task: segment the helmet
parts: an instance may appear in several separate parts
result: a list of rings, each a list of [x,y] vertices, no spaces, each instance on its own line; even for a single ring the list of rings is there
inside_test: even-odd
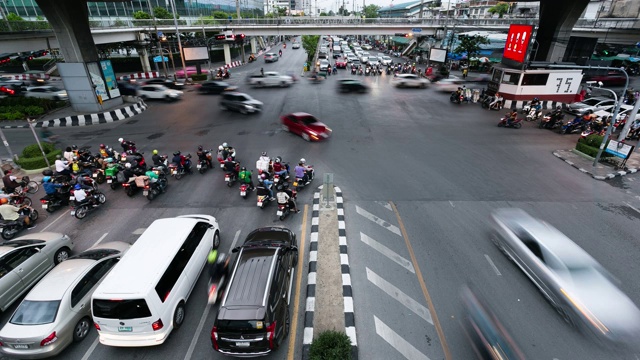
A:
[[[222,145],[221,144],[218,148],[219,151],[220,149],[220,151],[224,149]]]
[[[228,143],[224,142],[222,145],[223,149],[224,148],[228,147]]]
[[[75,150],[79,149],[78,148],[78,146],[76,145],[72,145],[72,149]]]
[[[539,98],[536,97],[532,100],[535,101],[539,101]]]
[[[76,184],[74,187],[75,190],[80,190],[81,189],[81,185],[80,184]]]
[[[101,144],[98,146],[102,149],[105,149],[106,148],[105,144]]]
[[[228,156],[227,159],[227,161],[233,161],[233,158],[230,156]]]
[[[303,158],[301,158],[300,161],[300,163],[305,164],[306,162],[307,161]]]
[[[119,138],[118,141],[120,143],[121,143],[125,140],[123,138]]]
[[[261,179],[265,180],[266,178],[267,180],[267,176],[264,172],[262,175],[261,173]]]
[[[51,176],[46,176],[42,179],[44,183],[45,181],[45,183],[50,181],[51,180]]]
[[[217,260],[217,263],[224,264],[228,263],[229,259],[227,255],[224,253],[220,253]]]
[[[267,152],[265,151],[266,152],[262,152],[262,156],[267,156]]]
[[[155,155],[158,154],[158,150],[155,149],[151,152]]]
[[[6,198],[0,198],[0,204],[3,205],[8,203],[8,199]]]
[[[173,156],[178,156],[182,153],[179,151],[177,151],[173,153]]]
[[[198,151],[202,151],[203,150],[203,146],[201,145],[198,146]]]
[[[275,159],[275,163],[280,163],[281,161],[280,157],[278,157]]]
[[[240,170],[242,171],[246,171],[246,167],[243,166],[243,168],[242,166]]]
[[[127,168],[131,168],[132,164],[131,166],[131,163],[126,163],[125,166]]]
[[[207,257],[207,262],[211,264],[213,264],[216,260],[218,256],[218,253],[216,249],[212,249],[209,253]]]

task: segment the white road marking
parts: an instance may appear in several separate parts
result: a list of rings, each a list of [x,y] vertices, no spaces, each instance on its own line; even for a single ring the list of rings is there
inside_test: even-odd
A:
[[[92,248],[99,244],[108,234],[109,233],[106,233],[102,235],[91,247]]]
[[[45,231],[56,222],[61,218],[69,213],[69,210],[68,210],[63,213],[57,218],[42,229],[40,232],[44,232]]]
[[[376,333],[393,347],[406,358],[412,360],[430,360],[429,358],[414,347],[380,320],[374,315],[374,320],[376,329]]]
[[[399,236],[402,236],[400,231],[399,228],[374,215],[361,208],[357,205],[356,208],[357,213],[370,220],[396,234]]]
[[[208,315],[210,310],[212,306],[208,304],[207,304],[194,335],[191,342],[189,347],[185,355],[184,360],[188,360],[192,358],[191,357],[195,349],[198,339]]]
[[[626,205],[633,210],[639,213],[640,213],[640,210],[636,208],[630,204],[626,202],[625,203]]]
[[[313,339],[313,327],[306,327],[304,328],[303,339],[303,344],[307,345],[312,343]]]
[[[234,239],[231,245],[231,248],[229,249],[233,249],[235,247],[235,243],[236,244],[238,239],[241,232],[241,230],[237,230],[236,235],[235,233]]]
[[[135,235],[139,235],[143,234],[146,229],[147,228],[139,228],[135,230],[131,233]]]
[[[403,305],[428,322],[433,325],[432,317],[428,309],[407,295],[399,289],[378,275],[368,268],[366,268],[367,276],[368,280],[389,295],[394,298]]]
[[[399,265],[403,267],[409,271],[415,274],[415,270],[412,265],[410,261],[404,258],[393,251],[387,247],[371,238],[364,233],[360,232],[360,238],[362,242],[363,242],[387,257]]]
[[[81,360],[88,360],[93,352],[97,346],[99,342],[99,335],[94,341],[90,347],[86,352],[82,358]]]
[[[455,208],[455,206],[452,201],[449,201],[450,205],[454,208]]]
[[[393,211],[393,210],[391,206],[388,202],[381,201],[377,201],[375,202],[382,206],[389,210],[389,211]]]
[[[501,274],[497,267],[494,263],[489,256],[490,255],[484,254],[485,258],[486,258],[490,265],[499,277]]]

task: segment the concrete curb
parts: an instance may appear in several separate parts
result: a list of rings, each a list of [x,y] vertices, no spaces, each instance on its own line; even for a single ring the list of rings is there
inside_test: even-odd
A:
[[[138,100],[137,102],[121,108],[102,113],[98,113],[83,115],[75,115],[49,120],[41,121],[34,124],[34,127],[38,128],[45,127],[59,127],[82,126],[86,126],[110,123],[127,119],[143,112],[147,109],[147,105],[143,100]],[[0,126],[2,129],[17,129],[28,128],[29,124],[24,124],[22,125],[14,125]]]
[[[511,109],[514,105],[517,108],[521,109],[523,108],[525,104],[529,103],[529,101],[516,101],[505,99],[505,102],[503,108],[507,109]],[[565,108],[566,103],[562,102],[550,101],[540,101],[541,105],[543,109],[554,109],[559,105]]]
[[[589,175],[593,178],[597,180],[605,180],[612,179],[618,176],[623,176],[629,174],[637,173],[639,169],[635,168],[629,168],[625,171],[619,171],[608,173],[605,175],[598,175],[594,174],[587,169],[583,168],[579,166],[573,162],[563,157],[558,152],[554,151],[553,155],[560,159],[564,161],[568,164],[577,169],[581,172]]]
[[[160,72],[156,72],[154,71],[152,72],[142,72],[134,73],[127,75],[125,75],[118,77],[118,80],[140,79],[148,79],[159,78],[160,76]]]
[[[315,307],[316,274],[317,268],[318,233],[319,229],[319,216],[320,188],[314,193],[312,213],[310,240],[309,266],[308,270],[307,289],[307,293],[304,322],[303,345],[302,359],[308,359],[311,342],[313,341],[313,318]]]
[[[351,356],[352,360],[358,360],[358,354],[356,332],[354,310],[349,261],[347,251],[347,242],[344,209],[344,203],[341,189],[335,186],[338,226],[342,280],[344,306],[345,326],[345,331],[351,341],[352,347]]]

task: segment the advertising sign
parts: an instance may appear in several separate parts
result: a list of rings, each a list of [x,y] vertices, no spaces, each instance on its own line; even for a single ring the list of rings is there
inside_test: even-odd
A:
[[[102,101],[106,100],[110,98],[105,85],[100,67],[97,63],[86,63],[87,68],[89,72],[93,85],[96,96]]]
[[[606,147],[605,151],[615,156],[626,160],[629,158],[634,148],[634,146],[626,144],[627,143],[610,140]]]
[[[202,60],[208,60],[209,56],[207,47],[193,47],[189,48],[183,48],[185,58],[185,61]]]
[[[444,63],[446,59],[447,52],[446,49],[432,48],[431,49],[429,59],[431,61]]]
[[[533,29],[532,25],[511,24],[507,38],[503,54],[503,59],[506,59],[514,61],[518,63],[523,63],[526,57],[528,48],[530,43]]]
[[[106,88],[109,94],[109,97],[112,98],[119,97],[120,95],[115,74],[113,70],[112,65],[110,60],[104,60],[100,61],[101,68],[103,77],[105,81]]]

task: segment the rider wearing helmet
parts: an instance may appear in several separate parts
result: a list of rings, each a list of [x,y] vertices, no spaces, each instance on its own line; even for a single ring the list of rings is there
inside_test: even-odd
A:
[[[199,145],[197,151],[197,153],[199,161],[206,161],[207,165],[209,168],[213,168],[213,165],[211,160],[208,155],[208,151],[205,151],[202,145]]]
[[[105,144],[100,144],[99,148],[99,152],[101,157],[104,158],[112,157],[114,155],[108,151]]]
[[[303,158],[301,158],[298,164],[294,169],[296,178],[301,180],[306,185],[310,183],[310,178],[309,173],[312,169],[310,167],[306,166],[306,160]]]
[[[270,200],[274,200],[273,192],[272,188],[273,182],[268,178],[267,174],[264,173],[260,175],[259,179],[259,183],[263,185],[263,187],[267,189],[269,193],[270,197]],[[258,195],[260,195],[259,192]]]
[[[224,275],[228,272],[228,268],[230,260],[228,256],[223,252],[218,253],[217,249],[212,249],[209,253],[207,257],[207,261],[209,269],[209,275],[211,279],[219,275]]]
[[[19,214],[19,211],[23,209],[28,207],[26,204],[19,207],[12,205],[8,204],[8,198],[0,198],[0,216],[3,220],[8,221],[16,221],[20,222],[28,228],[30,229],[35,227],[35,225],[32,225],[28,216]]]
[[[239,163],[233,160],[234,159],[230,156],[229,156],[224,163],[224,171],[226,172],[235,174],[237,176],[239,172]]]
[[[64,184],[56,183],[52,182],[51,176],[46,176],[42,179],[43,183],[43,187],[45,191],[46,195],[48,195],[50,198],[55,199],[64,200],[61,193],[57,190],[60,188],[64,186]]]
[[[531,108],[533,108],[537,111],[538,111],[542,108],[539,98],[535,97],[531,102]]]
[[[152,152],[152,159],[153,163],[155,166],[159,166],[164,165],[163,162],[162,157],[158,154],[158,150],[156,149],[155,148]]]
[[[183,155],[182,155],[180,151],[177,151],[173,153],[172,163],[174,163],[178,165],[179,169],[184,169],[185,172],[191,173],[190,161]]]
[[[298,213],[300,212],[295,202],[295,197],[292,191],[287,187],[289,186],[287,182],[285,182],[281,190],[277,194],[277,198],[278,204],[283,205],[287,205],[293,212]]]
[[[244,166],[240,168],[240,172],[238,174],[238,178],[240,182],[240,183],[249,184],[249,189],[253,191],[255,188],[252,181],[252,172],[248,170],[244,167]]]
[[[132,141],[124,140],[123,138],[119,138],[118,140],[124,152],[130,151],[135,152],[135,143]]]
[[[277,174],[281,176],[286,176],[288,171],[287,170],[285,166],[281,163],[281,158],[277,156],[273,164],[273,170],[274,174]]]

